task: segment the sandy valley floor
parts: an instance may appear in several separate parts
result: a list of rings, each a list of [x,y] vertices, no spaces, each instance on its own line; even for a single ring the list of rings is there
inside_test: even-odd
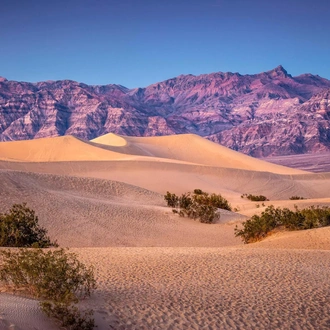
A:
[[[330,205],[330,173],[311,173],[271,164],[242,155],[193,135],[147,138],[124,137],[109,134],[89,142],[83,141],[71,137],[0,143],[0,212],[6,211],[13,203],[27,202],[37,213],[41,225],[47,228],[51,237],[58,240],[61,246],[68,246],[86,263],[94,265],[98,288],[91,298],[81,303],[83,307],[94,308],[98,329],[330,329],[330,227],[300,232],[278,233],[259,243],[244,245],[234,234],[235,225],[271,204],[284,207],[319,205]],[[207,225],[176,216],[166,206],[162,196],[167,191],[181,193],[198,187],[208,192],[221,193],[238,212],[223,212],[217,224]],[[36,301],[2,292],[0,296],[0,330],[57,329],[55,325],[40,312]],[[271,200],[263,205],[241,198],[242,193],[264,194]],[[309,199],[297,201],[288,200],[291,195],[299,195]]]

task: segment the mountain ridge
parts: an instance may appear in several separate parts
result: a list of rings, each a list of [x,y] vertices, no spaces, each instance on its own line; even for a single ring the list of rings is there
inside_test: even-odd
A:
[[[330,81],[317,75],[305,74],[293,77],[281,65],[271,70],[253,75],[242,75],[238,73],[220,72],[197,75],[182,75],[141,88],[130,89],[117,84],[99,85],[89,85],[70,80],[48,81],[33,83],[11,81],[0,77],[0,141],[21,140],[55,136],[70,135],[89,140],[110,132],[131,136],[151,136],[190,133],[199,135],[243,153],[257,157],[323,152],[330,150]]]

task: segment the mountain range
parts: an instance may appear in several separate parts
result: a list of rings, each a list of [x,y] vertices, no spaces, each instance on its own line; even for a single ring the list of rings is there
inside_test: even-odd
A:
[[[69,80],[49,81],[34,83],[11,81],[0,77],[0,141],[23,140],[47,137],[70,135],[89,140],[110,132],[130,136],[152,136],[193,133],[241,152],[256,157],[324,152],[330,150],[330,81],[317,75],[305,74],[292,77],[281,65],[272,70],[254,75],[242,75],[238,73],[224,73],[220,72],[200,75],[183,75],[142,88],[129,89],[120,85],[88,85]]]

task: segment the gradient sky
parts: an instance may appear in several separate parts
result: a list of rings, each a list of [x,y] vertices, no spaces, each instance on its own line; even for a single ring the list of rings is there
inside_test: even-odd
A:
[[[220,71],[224,72],[255,73],[270,70],[280,64],[291,74],[313,73],[330,79],[330,0],[169,0],[165,1],[151,0],[0,0],[0,75],[11,80],[35,82],[45,80],[71,79],[89,84],[121,84],[127,87],[141,87],[182,74],[200,74]]]

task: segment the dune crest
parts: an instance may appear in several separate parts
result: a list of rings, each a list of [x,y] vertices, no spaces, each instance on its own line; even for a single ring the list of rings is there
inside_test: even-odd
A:
[[[32,140],[1,142],[0,145],[0,160],[16,161],[39,162],[73,161],[102,160],[108,160],[128,158],[128,156],[100,148],[95,147],[86,141],[81,140],[72,136],[62,136],[64,137],[47,138],[43,138]]]
[[[128,141],[122,136],[113,133],[110,133],[106,134],[91,140],[91,142],[95,142],[101,144],[103,144],[111,146],[120,147],[126,146],[128,143]]]
[[[167,136],[147,137],[134,137],[122,136],[110,133],[90,141],[95,143],[102,144],[109,147],[109,150],[120,153],[163,158],[177,160],[204,165],[229,168],[234,168],[248,170],[270,172],[280,174],[301,174],[307,172],[273,164],[245,155],[193,134],[183,134]],[[118,138],[124,139],[127,143],[120,147],[117,142]]]
[[[277,174],[288,174],[290,175],[308,173],[303,171],[269,163],[245,155],[207,140],[196,135],[189,134],[155,137],[125,137],[111,133],[89,141],[85,141],[71,136],[67,136],[51,138],[42,138],[33,140],[2,142],[0,144],[0,160],[22,162],[54,162],[77,161],[142,161],[172,163],[182,163],[227,168],[241,169],[245,170],[263,172],[269,172]]]

